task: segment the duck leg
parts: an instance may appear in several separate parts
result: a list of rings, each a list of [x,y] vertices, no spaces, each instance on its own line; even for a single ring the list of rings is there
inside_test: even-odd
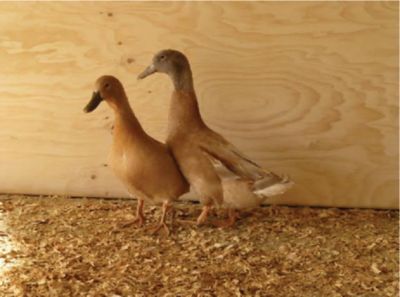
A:
[[[205,205],[204,207],[203,205],[202,211],[198,217],[196,221],[190,220],[184,220],[178,219],[177,222],[179,223],[193,225],[201,226],[202,225],[207,221],[210,211],[214,210],[213,209],[211,205]]]
[[[197,225],[199,226],[205,223],[208,217],[209,211],[210,213],[211,206],[209,205],[204,205],[201,213],[197,219]]]
[[[238,213],[235,209],[229,209],[228,212],[228,217],[226,220],[218,221],[213,222],[213,225],[220,228],[226,228],[230,227],[234,225],[236,221],[236,219],[240,217]]]
[[[151,229],[151,233],[154,234],[158,233],[160,229],[164,229],[168,237],[170,233],[170,232],[168,227],[165,221],[166,219],[166,215],[171,208],[171,205],[169,201],[165,201],[162,206],[162,213],[161,218],[159,224],[152,228]]]
[[[145,219],[143,212],[144,202],[144,200],[142,199],[138,199],[138,202],[136,212],[136,218],[123,224],[123,227],[126,227],[137,223],[138,227],[142,227],[144,223]]]

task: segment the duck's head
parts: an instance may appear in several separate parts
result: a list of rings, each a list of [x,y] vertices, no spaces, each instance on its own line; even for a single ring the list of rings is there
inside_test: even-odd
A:
[[[123,87],[121,83],[118,79],[113,76],[105,75],[98,78],[95,83],[95,89],[92,95],[92,97],[88,104],[85,106],[84,111],[85,113],[91,112],[97,108],[102,101],[106,101],[108,103],[112,106],[119,103],[117,101],[124,99],[125,95]]]
[[[143,72],[138,75],[138,79],[142,79],[156,72],[163,73],[167,74],[173,78],[178,77],[184,72],[190,72],[190,66],[188,60],[184,54],[176,50],[170,49],[165,49],[167,50],[162,50],[156,54],[153,58],[151,63]]]

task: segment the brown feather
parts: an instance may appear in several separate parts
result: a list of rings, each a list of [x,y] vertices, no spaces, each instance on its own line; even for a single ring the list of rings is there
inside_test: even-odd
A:
[[[99,78],[96,84],[96,88],[103,98],[113,110],[115,115],[113,138],[113,142],[110,157],[110,165],[116,175],[123,183],[131,195],[140,199],[159,203],[178,199],[181,195],[188,191],[188,184],[181,173],[172,155],[166,145],[159,142],[147,134],[143,129],[136,117],[130,106],[122,84],[115,77],[109,76],[104,76]]]
[[[188,59],[179,51],[169,49],[161,51],[154,56],[151,65],[138,76],[141,79],[155,72],[165,73],[171,78],[174,88],[171,99],[169,114],[167,143],[170,147],[177,161],[182,172],[191,185],[196,191],[203,203],[207,204],[213,201],[217,203],[225,202],[228,207],[242,207],[259,204],[260,199],[253,191],[264,191],[259,186],[273,187],[281,182],[278,176],[261,168],[258,164],[247,157],[220,135],[209,128],[204,122],[201,116],[193,84],[192,73]],[[229,179],[219,176],[214,163],[222,163],[235,177]]]

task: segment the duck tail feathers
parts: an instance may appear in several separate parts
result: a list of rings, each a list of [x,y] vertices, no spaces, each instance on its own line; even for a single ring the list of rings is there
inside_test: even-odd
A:
[[[275,174],[272,174],[256,181],[253,185],[253,193],[258,196],[265,197],[269,197],[278,195],[282,194],[292,187],[294,184],[287,175],[279,176]]]

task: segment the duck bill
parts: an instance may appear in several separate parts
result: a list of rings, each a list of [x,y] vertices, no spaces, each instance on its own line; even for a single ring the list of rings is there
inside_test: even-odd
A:
[[[99,92],[93,92],[92,97],[88,104],[85,106],[84,111],[84,112],[88,113],[91,112],[96,109],[103,99],[100,94]]]
[[[139,74],[137,78],[140,80],[145,78],[150,75],[158,71],[156,69],[154,65],[155,64],[152,64],[148,66],[143,72]]]

